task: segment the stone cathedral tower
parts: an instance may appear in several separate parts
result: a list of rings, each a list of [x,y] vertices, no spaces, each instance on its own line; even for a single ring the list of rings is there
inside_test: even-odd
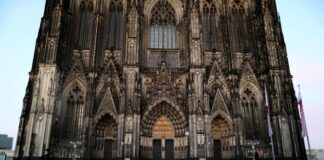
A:
[[[221,159],[252,158],[256,149],[262,158],[271,158],[271,147],[267,129],[264,90],[268,90],[271,108],[271,116],[275,154],[277,158],[303,159],[305,155],[304,143],[300,133],[299,119],[295,95],[288,63],[286,48],[276,7],[275,0],[47,0],[36,43],[33,63],[27,88],[20,123],[16,151],[16,157],[88,158],[97,159],[115,159],[127,157],[134,159],[195,159],[202,158]]]

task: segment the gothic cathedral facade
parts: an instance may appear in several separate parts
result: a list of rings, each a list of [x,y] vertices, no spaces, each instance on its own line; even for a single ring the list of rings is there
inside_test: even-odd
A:
[[[119,159],[123,158],[142,159],[197,159],[201,158],[218,159],[252,158],[257,150],[261,158],[272,158],[272,153],[267,123],[265,104],[265,90],[269,94],[274,152],[277,158],[286,158],[301,159],[305,158],[305,150],[303,138],[301,137],[297,105],[282,31],[275,0],[46,0],[44,15],[41,22],[35,49],[34,58],[24,101],[20,122],[15,155],[19,157],[83,158],[100,159]]]

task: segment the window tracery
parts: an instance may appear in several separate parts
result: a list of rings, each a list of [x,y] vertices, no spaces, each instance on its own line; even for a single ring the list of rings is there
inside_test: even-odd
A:
[[[244,0],[232,0],[230,4],[232,15],[231,17],[232,21],[232,25],[233,42],[234,40],[233,47],[236,52],[246,52],[248,49],[247,41],[248,37],[248,28],[246,22],[245,7],[246,1]]]
[[[231,3],[232,12],[235,13],[243,13],[244,11],[244,0],[233,0]]]
[[[93,14],[92,16],[93,9],[93,5],[91,1],[82,1],[80,5],[80,10],[81,16],[80,21],[79,40],[79,46],[84,49],[89,49],[91,48],[92,30]]]
[[[260,116],[259,108],[255,93],[250,88],[246,88],[243,92],[241,96],[241,103],[243,111],[243,115],[245,124],[246,134],[246,138],[251,140],[252,139],[258,139],[260,135],[259,130],[260,128],[260,124],[259,120]]]
[[[214,48],[216,48],[216,39],[217,35],[216,30],[217,26],[216,25],[216,9],[215,5],[211,2],[204,1],[203,8],[203,15],[202,19],[203,25],[203,41],[204,47],[206,51],[210,51]]]
[[[121,49],[122,41],[122,36],[123,20],[123,5],[121,0],[115,0],[110,3],[109,14],[109,34],[108,38],[109,42],[109,48],[113,47],[113,48],[117,49]]]
[[[151,15],[152,15],[150,21],[151,33],[150,42],[151,48],[162,48],[171,49],[176,47],[176,24],[175,11],[173,8],[167,1],[163,0],[159,0],[156,4],[152,10]]]
[[[70,91],[67,95],[65,103],[66,104],[64,109],[62,110],[65,112],[62,118],[63,120],[61,136],[61,138],[66,139],[74,139],[81,138],[83,125],[84,106],[85,104],[85,95],[78,85],[74,85]]]

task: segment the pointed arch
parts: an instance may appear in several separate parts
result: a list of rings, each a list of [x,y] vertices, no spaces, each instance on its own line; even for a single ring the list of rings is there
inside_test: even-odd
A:
[[[253,70],[248,62],[247,61],[243,63],[242,70],[242,71],[240,79],[239,88],[239,93],[242,93],[244,88],[250,88],[254,90],[259,101],[262,99],[262,94],[260,86],[257,78]]]
[[[168,1],[164,0],[158,0],[157,2],[152,9],[151,12],[149,21],[150,25],[150,47],[153,48],[162,48],[171,49],[176,47],[176,22],[175,11],[173,7]]]
[[[62,103],[61,108],[59,108],[59,113],[60,119],[59,123],[60,129],[59,133],[60,135],[60,139],[67,140],[71,140],[80,139],[83,133],[83,122],[84,112],[86,101],[86,89],[83,84],[79,81],[78,80],[74,80],[74,81],[67,85],[64,90],[63,92]]]
[[[215,3],[214,5],[214,1],[210,1],[204,0],[202,4],[203,5],[202,10],[202,21],[203,35],[202,40],[203,38],[203,44],[205,51],[212,51],[215,47],[215,49],[219,49],[219,47],[217,45],[217,19],[216,12],[217,14]]]
[[[103,153],[106,148],[105,144],[106,140],[108,140],[112,141],[111,152],[112,155],[109,155],[113,158],[117,157],[116,156],[117,146],[117,132],[118,132],[116,119],[113,117],[108,113],[106,113],[99,118],[94,121],[93,129],[92,134],[92,148],[95,154],[93,156],[96,158],[104,158],[105,154],[97,154],[99,153]]]
[[[246,83],[245,85],[240,88],[240,97],[241,109],[244,126],[246,139],[250,140],[255,139],[259,139],[263,137],[261,137],[264,126],[263,122],[264,108],[262,105],[261,101],[262,99],[262,95],[258,88],[252,83]]]
[[[83,82],[84,81],[78,78],[76,78],[72,80],[67,83],[68,84],[64,86],[63,92],[62,96],[63,94],[63,98],[67,96],[69,91],[71,91],[72,90],[74,86],[76,86],[80,87],[80,89],[86,93],[87,87],[85,83]]]
[[[108,46],[109,48],[113,48],[118,50],[121,49],[122,45],[123,25],[123,5],[122,0],[114,0],[110,2],[109,9],[109,25],[108,42]]]
[[[101,102],[97,111],[96,110],[96,115],[94,119],[95,123],[96,122],[101,119],[104,115],[108,114],[116,120],[117,120],[117,108],[112,95],[110,87],[108,87],[104,96]]]
[[[98,83],[96,87],[96,100],[101,104],[104,100],[105,97],[104,97],[107,93],[109,87],[109,93],[113,100],[114,105],[118,111],[119,107],[120,97],[123,93],[121,86],[120,79],[117,69],[113,61],[110,59],[104,70],[104,72],[99,79]],[[97,108],[101,106],[96,105],[94,110],[99,109]]]
[[[211,118],[211,122],[212,128],[211,126],[212,132],[212,138],[215,139],[220,139],[226,136],[231,136],[233,133],[233,122],[230,116],[224,112],[222,111],[218,111],[212,115]]]
[[[186,119],[183,113],[178,106],[174,105],[174,104],[164,100],[159,101],[161,102],[157,102],[153,105],[149,107],[148,112],[147,110],[143,116],[143,121],[142,119],[141,124],[143,131],[143,135],[148,137],[152,137],[152,131],[154,124],[159,117],[164,116],[165,116],[170,119],[174,127],[175,135],[176,136],[184,136],[185,132],[185,128],[187,127]]]
[[[84,70],[84,65],[82,62],[81,57],[81,53],[77,51],[76,50],[73,54],[73,64],[63,84],[64,92],[68,86],[74,83],[77,83],[84,88],[88,88],[87,79]]]
[[[217,90],[216,93],[211,109],[211,113],[212,115],[220,111],[221,111],[229,115],[230,115],[228,108],[225,102],[221,92],[219,91],[221,90]]]
[[[79,36],[79,43],[78,43],[80,48],[90,50],[91,48],[92,41],[93,23],[93,13],[94,7],[92,1],[85,1],[83,0],[80,5],[80,9],[79,7],[80,13],[80,17]]]
[[[169,3],[175,11],[175,17],[177,21],[177,25],[179,22],[183,17],[183,11],[182,2],[178,0],[161,0],[163,1],[165,1]],[[159,2],[157,1],[161,1],[160,0],[147,0],[146,2],[145,0],[144,7],[145,5],[144,12],[144,17],[145,15],[147,19],[151,19],[151,15],[153,7]]]
[[[231,20],[230,30],[233,43],[231,44],[234,52],[248,52],[250,48],[249,49],[248,43],[249,39],[250,39],[248,34],[249,32],[249,28],[247,22],[247,4],[246,0],[232,0],[230,1],[229,1]]]
[[[153,126],[152,137],[155,138],[173,138],[175,136],[174,129],[173,125],[170,119],[167,117],[163,115],[164,116],[159,117],[156,121]]]
[[[215,62],[214,60],[212,68],[209,74],[207,82],[207,93],[208,91],[209,95],[216,95],[217,91],[220,90],[224,99],[225,100],[230,99],[230,90],[227,84],[224,74],[223,74],[221,69],[220,69],[218,64],[216,60]],[[214,96],[210,96],[212,97]]]
[[[245,85],[240,86],[240,88],[239,92],[241,96],[247,88],[252,89],[250,90],[254,92],[252,93],[255,93],[255,95],[257,99],[256,99],[258,103],[261,103],[261,101],[263,97],[262,98],[262,93],[257,85],[251,82],[248,82],[244,84]]]

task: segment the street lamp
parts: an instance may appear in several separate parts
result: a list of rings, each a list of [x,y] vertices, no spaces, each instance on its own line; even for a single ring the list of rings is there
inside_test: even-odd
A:
[[[253,154],[254,156],[255,150],[255,146],[259,144],[260,142],[257,140],[250,140],[252,141],[248,141],[247,144],[248,145],[252,147]],[[253,159],[254,159],[254,158],[253,157]]]
[[[74,154],[73,157],[75,160],[77,158],[76,153],[76,149],[78,145],[81,145],[81,142],[76,140],[77,141],[70,141],[70,144],[73,145],[74,150],[73,151]]]
[[[190,152],[189,149],[190,151],[189,138],[189,132],[187,131],[186,130],[185,135],[187,138],[187,144],[188,148],[187,153],[187,158],[188,160],[190,156]]]

